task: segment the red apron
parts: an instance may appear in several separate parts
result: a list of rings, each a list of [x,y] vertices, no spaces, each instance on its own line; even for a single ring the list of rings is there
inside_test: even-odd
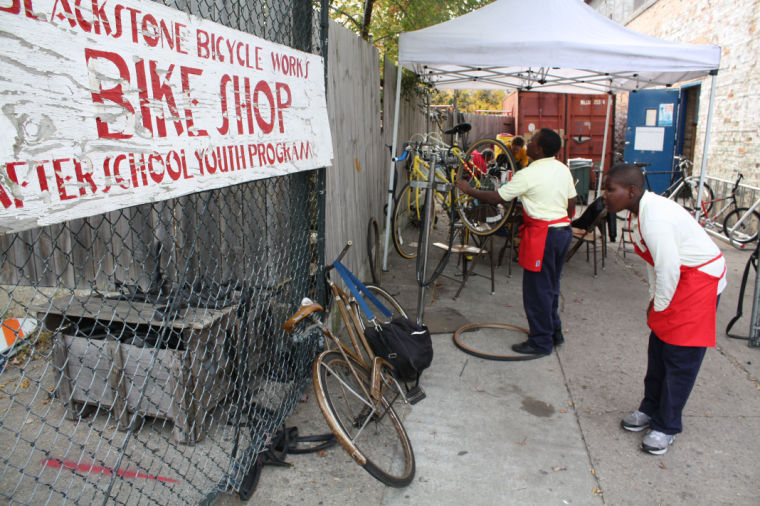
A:
[[[561,223],[570,223],[570,219],[566,216],[562,218],[550,221],[540,220],[531,218],[523,209],[523,225],[520,226],[519,231],[521,239],[518,252],[518,262],[520,266],[529,271],[537,272],[541,271],[549,225]]]
[[[716,347],[716,312],[718,283],[722,275],[717,278],[698,269],[721,258],[722,253],[714,258],[700,265],[693,267],[681,266],[679,283],[668,307],[662,311],[650,310],[647,323],[649,327],[662,341],[674,345],[683,346]],[[638,243],[633,240],[632,233],[630,233],[635,252],[648,263],[654,267],[654,261],[642,237]],[[629,231],[631,229],[629,217]]]

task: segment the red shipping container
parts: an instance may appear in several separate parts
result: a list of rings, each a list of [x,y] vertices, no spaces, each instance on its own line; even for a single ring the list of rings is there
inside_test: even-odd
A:
[[[503,108],[510,110],[516,118],[516,133],[528,140],[539,128],[550,128],[558,132],[563,139],[563,147],[556,157],[566,163],[569,158],[590,158],[596,168],[601,160],[605,118],[607,111],[607,100],[612,100],[612,109],[610,117],[604,172],[611,166],[613,152],[614,116],[614,95],[586,95],[531,92],[517,92],[504,99]],[[591,173],[591,185],[596,187],[596,173]]]

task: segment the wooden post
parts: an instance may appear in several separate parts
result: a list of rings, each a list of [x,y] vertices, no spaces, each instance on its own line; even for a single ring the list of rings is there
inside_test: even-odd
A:
[[[77,411],[76,406],[73,400],[73,391],[70,377],[67,366],[67,353],[63,335],[59,333],[54,336],[54,341],[52,351],[52,356],[54,368],[54,373],[56,381],[56,395],[62,402],[65,409],[65,419],[72,421],[77,420]]]
[[[117,421],[117,429],[121,431],[126,431],[129,427],[129,416],[127,402],[127,395],[125,386],[124,369],[124,362],[120,343],[109,336],[106,343],[105,349],[107,356],[111,358],[112,362],[108,375],[108,382],[113,397],[112,412]]]

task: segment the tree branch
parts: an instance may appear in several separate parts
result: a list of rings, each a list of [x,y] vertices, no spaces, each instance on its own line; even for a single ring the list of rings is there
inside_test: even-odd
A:
[[[362,25],[352,16],[348,13],[338,8],[331,5],[329,8],[340,16],[344,16],[355,26],[357,30],[362,31]]]

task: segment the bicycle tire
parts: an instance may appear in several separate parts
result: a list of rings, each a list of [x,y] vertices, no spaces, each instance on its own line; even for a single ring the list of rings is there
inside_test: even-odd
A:
[[[726,216],[723,222],[723,230],[730,243],[739,249],[744,249],[744,245],[752,242],[758,239],[758,231],[760,228],[760,215],[757,211],[753,211],[751,215],[737,228],[731,231],[740,219],[749,210],[745,206],[734,210]]]
[[[493,234],[501,228],[514,210],[515,204],[515,199],[507,203],[493,204],[481,202],[455,189],[454,194],[457,211],[464,225],[475,234],[483,236]],[[472,161],[472,154],[475,150],[482,151],[487,148],[498,147],[506,156],[506,160],[501,167],[505,170],[510,170],[514,173],[516,164],[510,150],[500,141],[492,139],[481,139],[471,145],[465,153],[464,163],[459,164],[455,180],[467,179],[471,186],[481,190],[492,191],[497,190],[501,183],[500,177],[495,175],[478,173]],[[493,169],[498,167],[494,165],[486,168],[489,172]]]
[[[408,485],[413,480],[415,472],[415,461],[412,447],[401,420],[393,406],[397,397],[391,400],[383,394],[379,413],[367,407],[373,405],[372,400],[367,398],[363,391],[369,390],[370,373],[356,361],[336,351],[328,351],[321,354],[314,362],[313,377],[315,396],[328,424],[345,451],[373,477],[386,485],[399,488]],[[394,382],[396,389],[399,384]]]
[[[699,184],[698,180],[685,180],[683,185],[680,189],[675,197],[676,202],[689,211],[692,212],[697,209],[697,189]],[[707,214],[713,209],[714,193],[710,186],[705,183],[703,187],[701,203],[704,203],[704,209]]]
[[[462,334],[476,329],[487,328],[512,330],[529,334],[529,330],[518,326],[501,323],[470,323],[461,327],[454,332],[453,339],[455,346],[464,352],[473,356],[483,359],[497,361],[520,361],[531,360],[542,357],[544,355],[508,354],[509,355],[490,353],[477,350],[463,342],[462,338]]]
[[[380,269],[380,235],[378,221],[373,217],[369,219],[367,235],[367,251],[370,269],[370,273],[373,283],[377,284],[381,283],[382,275],[382,269]]]
[[[403,308],[391,294],[379,286],[372,284],[365,284],[366,288],[376,296],[385,307],[391,311],[392,315],[388,318],[371,303],[370,306],[379,324],[387,323],[396,318],[401,317],[408,318],[407,314]],[[354,304],[353,307],[356,313],[358,319],[363,329],[367,328],[369,322],[358,304]]]
[[[424,210],[424,203],[419,201],[422,197],[422,193],[413,188],[408,182],[402,189],[394,204],[392,224],[392,234],[395,248],[399,255],[407,259],[412,259],[417,256],[419,232],[422,225],[422,214]]]

